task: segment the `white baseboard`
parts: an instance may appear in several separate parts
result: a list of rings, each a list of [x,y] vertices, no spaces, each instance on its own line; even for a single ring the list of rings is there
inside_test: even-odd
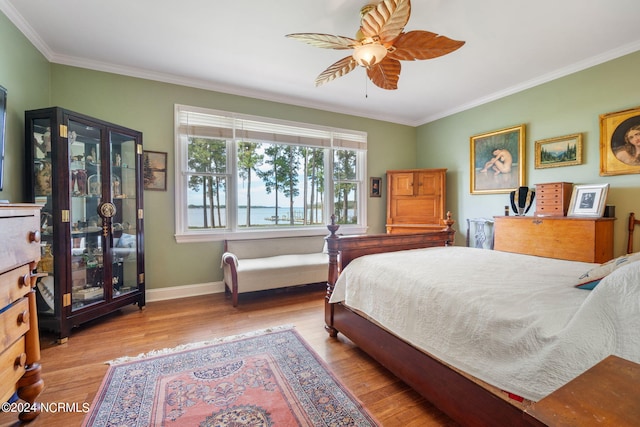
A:
[[[152,289],[146,289],[146,302],[150,302],[174,299],[211,294],[216,293],[224,292],[224,284],[221,280],[220,282],[213,282],[198,284]]]

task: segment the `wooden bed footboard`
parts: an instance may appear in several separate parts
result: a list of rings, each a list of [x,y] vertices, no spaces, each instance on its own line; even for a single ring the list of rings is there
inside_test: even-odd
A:
[[[454,222],[451,218],[451,213],[447,211],[447,215],[443,222],[443,229],[436,231],[411,234],[380,234],[349,236],[340,236],[336,234],[339,228],[332,216],[332,223],[327,226],[331,234],[326,237],[329,259],[329,267],[326,298],[325,303],[325,320],[326,328],[330,335],[335,337],[338,331],[333,326],[333,305],[329,301],[340,272],[354,259],[364,255],[440,246],[448,246],[454,244],[455,231],[452,226]]]

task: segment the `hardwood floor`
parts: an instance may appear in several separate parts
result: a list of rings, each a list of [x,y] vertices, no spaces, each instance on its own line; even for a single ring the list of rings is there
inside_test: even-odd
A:
[[[343,336],[333,339],[323,330],[324,287],[314,286],[242,295],[237,309],[231,306],[230,297],[220,294],[149,303],[144,310],[131,306],[75,329],[66,343],[58,345],[52,334],[41,333],[42,367],[45,389],[37,401],[47,403],[83,404],[92,403],[108,367],[104,362],[122,356],[133,356],[153,350],[172,347],[182,344],[243,333],[278,325],[293,325],[343,383],[364,405],[383,426],[455,426],[456,424],[361,351]],[[43,413],[28,426],[66,427],[80,425],[84,417],[84,412]],[[0,426],[18,426],[16,413],[0,413]]]

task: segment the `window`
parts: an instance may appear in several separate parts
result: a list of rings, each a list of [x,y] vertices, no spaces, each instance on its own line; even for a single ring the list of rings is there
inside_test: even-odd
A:
[[[180,105],[175,106],[176,141],[176,238],[178,242],[212,240],[236,237],[247,237],[301,234],[325,234],[331,215],[335,215],[343,233],[360,233],[366,231],[366,133],[256,117]]]

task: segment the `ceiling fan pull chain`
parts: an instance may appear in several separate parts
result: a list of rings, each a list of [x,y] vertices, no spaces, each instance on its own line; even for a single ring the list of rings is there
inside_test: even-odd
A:
[[[369,81],[365,73],[365,97],[367,100],[368,96],[368,81]]]

